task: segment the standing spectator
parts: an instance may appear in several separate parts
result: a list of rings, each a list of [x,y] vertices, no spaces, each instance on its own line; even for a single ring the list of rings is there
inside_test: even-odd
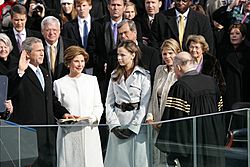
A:
[[[156,70],[156,72],[154,78],[154,82],[152,94],[150,100],[146,122],[151,124],[152,123],[160,121],[165,108],[167,98],[170,87],[172,86],[177,79],[174,72],[173,61],[174,57],[181,51],[180,47],[177,41],[173,39],[168,39],[163,42],[161,49],[162,58],[165,64],[163,65],[159,65]],[[155,147],[153,149],[153,162],[155,166],[159,166],[163,164],[166,164],[166,155],[162,153]],[[154,142],[155,142],[160,126],[159,124],[152,124],[154,128],[153,134]]]
[[[27,25],[26,23],[27,28],[29,28],[36,31],[41,31],[41,24],[40,24],[44,17],[45,17],[50,14],[48,13],[47,12],[47,8],[46,8],[44,0],[31,0],[29,4],[29,6],[27,18]]]
[[[221,167],[225,165],[223,155],[224,155],[223,148],[220,152],[220,146],[224,148],[224,126],[222,116],[217,115],[203,118],[197,118],[197,128],[195,129],[197,134],[197,152],[193,153],[193,131],[192,120],[184,120],[167,123],[163,123],[160,130],[156,143],[156,146],[162,151],[167,153],[167,161],[169,166],[176,166],[175,160],[178,159],[181,166],[188,167],[194,167],[193,155],[197,154],[197,166],[204,167],[208,166]],[[187,52],[180,52],[174,59],[174,68],[178,81],[176,81],[170,89],[166,103],[165,109],[162,117],[162,121],[186,117],[220,112],[222,108],[222,99],[217,84],[213,78],[207,75],[199,74],[196,70],[196,65],[192,56]],[[210,147],[219,148],[214,150]]]
[[[67,23],[63,26],[62,34],[65,38],[72,39],[76,40],[78,42],[78,46],[81,46],[85,48],[86,50],[87,46],[87,43],[89,31],[91,30],[91,26],[93,21],[93,18],[91,18],[90,13],[89,13],[92,7],[92,1],[90,0],[76,0],[75,2],[75,6],[77,13],[77,18]]]
[[[10,52],[12,51],[13,47],[11,42],[8,36],[3,33],[0,33],[0,75],[7,75],[10,69],[11,69],[18,66],[17,65],[18,61],[16,57],[12,56],[10,56]],[[4,111],[0,111],[0,119],[7,119],[13,111],[12,101],[11,100],[7,100],[8,98],[8,94],[5,103],[6,110]]]
[[[43,62],[43,66],[48,70],[53,80],[60,78],[67,74],[68,74],[68,70],[64,65],[63,58],[64,54],[64,50],[66,50],[69,46],[76,45],[77,45],[77,42],[72,39],[67,39],[60,36],[61,28],[59,20],[53,16],[46,16],[41,23],[42,34],[44,39],[45,57]]]
[[[148,167],[148,161],[146,147],[146,127],[140,126],[144,121],[148,106],[151,91],[150,76],[147,71],[140,66],[140,50],[133,41],[127,40],[129,41],[123,41],[119,44],[117,52],[118,56],[117,57],[119,64],[113,73],[112,73],[109,85],[106,102],[106,118],[110,131],[106,155],[104,163],[104,167],[115,167],[113,166],[127,167],[131,166],[138,167]]]
[[[224,105],[226,110],[232,109],[232,105],[237,102],[249,102],[250,100],[249,96],[250,92],[249,86],[250,82],[250,67],[249,69],[250,58],[249,56],[250,50],[249,46],[246,45],[245,41],[247,30],[245,24],[232,24],[229,28],[230,40],[229,44],[221,46],[219,55],[221,56],[220,61],[221,59],[222,70],[226,81],[227,87],[225,95]]]
[[[83,166],[90,167],[103,167],[103,162],[102,155],[100,138],[98,129],[97,125],[100,120],[103,110],[103,106],[101,102],[101,98],[97,80],[95,76],[91,76],[83,73],[82,72],[89,57],[85,50],[78,46],[71,46],[65,50],[65,54],[64,59],[65,64],[70,70],[69,74],[59,79],[54,81],[54,86],[55,94],[58,98],[62,105],[72,114],[80,117],[81,118],[87,118],[85,121],[89,124],[83,123],[82,127],[77,126],[69,128],[67,127],[59,127],[57,137],[57,167],[68,167],[73,165],[77,167]]]
[[[108,84],[108,79],[106,78],[107,72],[108,64],[107,64],[110,58],[112,50],[116,48],[119,42],[118,39],[117,25],[122,21],[122,18],[124,10],[124,0],[108,0],[108,4],[109,16],[106,16],[100,19],[96,20],[92,23],[92,27],[88,37],[88,43],[87,52],[89,53],[90,57],[90,62],[94,69],[93,73],[97,77],[99,84],[103,103],[105,101]]]
[[[137,14],[137,12],[135,4],[131,2],[127,2],[125,5],[125,10],[123,15],[125,20],[126,19],[132,20]]]
[[[51,79],[48,74],[47,70],[40,66],[42,64],[44,57],[44,50],[42,41],[40,39],[33,37],[28,37],[23,43],[23,50],[20,58],[19,63],[18,69],[16,68],[12,70],[9,76],[10,86],[16,89],[12,89],[11,98],[13,100],[13,104],[15,112],[11,116],[10,120],[16,123],[23,125],[55,125],[55,118],[63,118],[71,117],[66,108],[62,107],[60,103],[57,98],[53,94],[52,83]],[[54,167],[56,163],[55,138],[56,129],[49,127],[37,127],[36,130],[37,130],[38,148],[38,159],[31,165],[34,167]]]
[[[216,81],[220,90],[221,94],[224,95],[226,90],[226,85],[224,77],[222,72],[221,67],[219,60],[217,60],[215,56],[211,55],[208,51],[209,51],[209,47],[204,37],[200,35],[190,35],[189,37],[188,35],[186,46],[189,50],[189,52],[193,57],[197,65],[197,69],[196,67],[197,72],[213,77]]]
[[[161,5],[162,5],[162,0],[145,0],[145,4],[146,13],[144,13],[135,17],[135,21],[139,26],[141,28],[137,28],[139,33],[141,30],[141,37],[143,41],[143,43],[150,46],[154,46],[152,39],[152,35],[151,28],[155,22],[155,16],[158,12],[159,13]]]
[[[77,17],[77,13],[75,8],[74,5],[74,0],[61,0],[61,4],[60,19],[62,27],[66,22],[73,20]]]
[[[246,0],[233,0],[231,3],[225,6],[223,6],[216,10],[213,14],[213,20],[217,21],[219,24],[223,25],[226,31],[228,31],[230,25],[236,23],[242,23],[246,25],[247,27],[248,32],[250,31],[250,1]],[[250,33],[248,33],[247,32],[246,37],[249,41],[250,39]]]
[[[92,8],[90,12],[90,15],[94,17],[92,18],[99,19],[104,17],[104,16],[109,14],[108,9],[108,0],[92,0]]]
[[[3,75],[7,75],[10,69],[17,67],[18,63],[18,59],[14,56],[11,55],[11,51],[13,50],[13,46],[11,41],[7,35],[3,33],[0,33],[0,74]]]
[[[41,38],[41,34],[38,32],[25,28],[27,19],[27,15],[26,8],[23,6],[18,4],[18,5],[13,6],[11,10],[11,21],[13,25],[13,28],[10,28],[6,33],[10,39],[12,43],[13,46],[12,55],[18,58],[20,57],[20,54],[22,50],[21,45],[22,47],[22,42],[28,37],[36,37]]]
[[[210,53],[214,54],[214,48],[213,50],[214,45],[213,36],[211,27],[210,22],[208,18],[202,14],[194,11],[194,10],[190,8],[191,2],[191,0],[174,0],[175,4],[175,7],[166,11],[165,15],[165,24],[163,24],[161,19],[159,18],[155,18],[157,19],[155,25],[156,26],[152,26],[152,33],[158,44],[162,45],[161,44],[165,39],[172,38],[178,41],[183,51],[184,50],[189,50],[185,46],[186,41],[188,36],[192,34],[205,36],[204,37],[208,44],[210,49]]]

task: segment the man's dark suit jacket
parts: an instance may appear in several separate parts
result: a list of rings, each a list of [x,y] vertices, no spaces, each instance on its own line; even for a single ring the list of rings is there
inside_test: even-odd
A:
[[[15,36],[14,32],[12,28],[10,28],[6,33],[6,34],[10,39],[12,43],[13,46],[12,55],[18,58],[20,57],[20,54],[17,42]],[[26,36],[29,37],[36,37],[42,39],[42,34],[40,32],[31,30],[27,28],[26,29]]]
[[[42,66],[46,68],[49,72],[50,71],[49,75],[51,75],[53,81],[62,77],[69,73],[69,71],[64,64],[64,51],[70,46],[76,45],[77,47],[77,42],[74,40],[64,38],[60,36],[58,40],[57,48],[57,52],[55,66],[55,70],[54,74],[51,72],[50,65],[48,58],[49,55],[47,53],[47,45],[45,41],[44,42],[44,48],[45,50],[44,55],[45,53],[44,60]]]
[[[114,43],[114,41],[111,28],[111,18],[106,16],[102,18],[97,20],[96,20],[92,23],[92,27],[89,34],[88,39],[88,43],[87,52],[89,53],[90,57],[90,63],[94,69],[94,75],[97,76],[98,81],[102,81],[106,78],[106,74],[104,71],[104,64],[107,63],[111,53],[116,47]]]
[[[186,24],[183,40],[182,47],[183,45],[183,50],[187,50],[186,45],[186,41],[188,36],[193,34],[197,35],[201,35],[205,38],[207,43],[208,43],[210,50],[209,52],[213,54],[214,52],[214,43],[212,30],[208,17],[205,16],[197,12],[196,12],[190,8],[189,11]],[[176,15],[175,8],[166,11],[165,15],[165,19],[160,17],[156,17],[154,21],[156,22],[151,28],[154,38],[158,41],[159,45],[161,45],[165,39],[173,38],[178,41],[179,41],[179,39],[178,26],[176,21],[177,17]]]
[[[144,41],[146,41],[147,45],[152,46],[153,46],[154,48],[155,44],[153,40],[153,36],[150,25],[149,26],[149,21],[148,16],[145,12],[144,14],[136,16],[134,19],[135,23],[136,23],[137,33],[137,38],[140,42],[142,37],[143,42]],[[154,23],[155,25],[155,23],[154,19],[151,25],[152,27]],[[162,13],[159,14],[162,15]]]
[[[23,125],[50,125],[55,124],[55,120],[54,116],[60,119],[64,114],[68,112],[60,103],[54,95],[53,96],[52,82],[46,69],[40,67],[43,74],[44,79],[45,83],[45,89],[44,92],[36,75],[30,67],[25,70],[25,74],[21,77],[17,74],[17,69],[15,69],[9,73],[9,83],[12,88],[13,92],[10,93],[14,108],[14,112],[11,116],[10,120],[16,123]],[[46,167],[50,166],[54,166],[55,162],[55,142],[56,132],[54,128],[48,127],[47,128],[43,127],[44,128],[34,128],[37,130],[38,148],[39,157],[36,161],[32,166],[42,166]]]
[[[77,41],[78,45],[79,46],[83,47],[82,42],[82,41],[79,30],[78,19],[73,19],[75,20],[72,20],[64,24],[63,27],[61,34],[64,37],[68,39],[75,39],[73,40]]]

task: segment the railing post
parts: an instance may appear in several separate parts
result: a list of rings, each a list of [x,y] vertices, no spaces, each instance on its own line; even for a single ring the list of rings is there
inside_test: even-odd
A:
[[[18,162],[18,166],[21,167],[21,141],[20,136],[21,138],[20,126],[18,126],[18,157],[19,155]]]
[[[248,157],[248,163],[247,161],[249,167],[250,165],[250,109],[247,109],[247,144],[248,148],[247,151],[248,155],[247,153]]]
[[[197,167],[197,139],[196,124],[197,126],[196,121],[196,117],[192,118],[193,120],[193,161],[194,167]]]

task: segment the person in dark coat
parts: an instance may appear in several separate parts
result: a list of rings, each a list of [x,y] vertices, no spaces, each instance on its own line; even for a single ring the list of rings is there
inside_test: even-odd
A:
[[[250,48],[247,44],[245,39],[247,31],[245,24],[232,24],[229,29],[230,40],[229,44],[221,46],[219,54],[223,72],[227,86],[224,103],[225,110],[229,110],[232,109],[233,104],[237,102],[250,102],[250,91],[249,87],[250,83],[250,69],[249,65],[250,61],[249,52],[250,54]]]
[[[166,123],[163,123],[160,129],[158,137],[155,146],[163,152],[167,153],[167,161],[168,165],[176,165],[175,161],[177,158],[181,166],[188,167],[194,167],[194,154],[197,154],[197,166],[208,167],[220,167],[224,166],[224,152],[220,151],[224,144],[224,123],[222,115],[214,115],[216,116],[203,117],[197,118],[196,129],[197,152],[193,153],[193,133],[194,135],[193,126],[193,120],[188,119]],[[187,52],[180,52],[174,59],[174,63],[175,73],[178,79],[170,89],[167,100],[164,112],[161,120],[163,121],[180,118],[189,117],[200,115],[221,112],[223,104],[219,89],[215,80],[211,77],[203,74],[199,74],[196,70],[196,65],[192,56]],[[212,149],[217,148],[219,149]]]
[[[10,55],[11,50],[12,52],[13,47],[11,42],[9,38],[6,34],[2,33],[0,33],[0,75],[8,76],[7,75],[9,71],[9,70],[17,66],[18,61],[16,57]],[[8,95],[7,95],[7,99],[4,99],[5,100],[4,105],[5,105],[5,109],[3,112],[1,109],[0,114],[0,119],[8,119],[13,110],[12,100],[6,100],[9,99]],[[4,96],[2,95],[2,91],[6,91],[1,89],[0,91],[1,97],[1,101]],[[1,104],[0,104],[1,106],[3,105]]]
[[[43,42],[45,50],[44,52],[45,54],[44,60],[42,65],[49,71],[49,75],[53,76],[52,77],[52,80],[55,80],[64,76],[69,72],[67,68],[65,66],[63,60],[64,52],[68,47],[73,45],[77,45],[76,41],[72,39],[68,39],[61,36],[60,35],[61,30],[60,29],[60,23],[58,19],[53,16],[48,16],[43,19],[43,20],[41,24],[42,33],[44,41]]]
[[[73,39],[78,42],[78,46],[80,46],[86,49],[87,47],[87,40],[89,32],[91,28],[91,25],[93,21],[93,19],[89,13],[92,8],[92,1],[90,0],[76,0],[75,2],[75,6],[77,14],[77,18],[73,20],[66,23],[65,24],[63,27],[61,35],[69,39]],[[87,32],[84,32],[84,25],[86,21],[87,27]],[[86,42],[85,44],[84,39],[86,34]],[[85,10],[82,10],[82,8],[85,8]]]
[[[209,45],[210,49],[210,53],[214,54],[214,48],[213,50],[214,44],[213,35],[212,31],[208,17],[207,17],[200,13],[196,12],[192,9],[190,8],[191,2],[191,0],[185,0],[185,2],[179,0],[175,0],[175,7],[166,11],[164,14],[165,16],[165,20],[161,17],[155,18],[155,23],[151,28],[151,29],[153,36],[160,46],[162,46],[161,45],[165,39],[172,38],[178,41],[182,47],[182,49],[186,51],[187,49],[185,46],[186,41],[188,36],[192,34],[200,35],[204,36],[204,37]],[[183,15],[184,19],[184,32],[183,36],[181,44],[180,42],[179,35],[178,26],[180,19],[181,14]]]
[[[13,6],[11,10],[11,20],[13,27],[14,28],[10,28],[6,33],[10,39],[12,43],[13,47],[11,54],[17,58],[19,59],[22,48],[21,49],[21,44],[26,38],[27,37],[36,37],[41,38],[42,36],[40,32],[34,31],[29,29],[24,26],[26,26],[27,16],[27,12],[25,7],[21,5],[17,4],[18,5]],[[19,35],[21,39],[18,38]],[[20,39],[22,41],[19,41]]]
[[[40,66],[42,64],[44,57],[44,50],[42,42],[40,39],[33,37],[28,37],[23,43],[24,50],[21,55],[18,68],[13,69],[9,74],[9,83],[13,90],[10,94],[12,99],[15,112],[11,116],[10,120],[16,123],[23,125],[51,125],[55,124],[55,116],[57,119],[62,118],[66,118],[71,116],[66,108],[62,107],[60,103],[54,95],[52,87],[52,82],[50,77],[46,69]],[[47,127],[49,128],[42,127],[34,128],[37,130],[38,148],[38,152],[39,156],[32,166],[37,167],[50,167],[55,166],[56,159],[55,152],[55,142],[56,128]]]
[[[190,35],[189,37],[188,35],[186,46],[188,48],[189,52],[194,58],[196,62],[197,66],[196,70],[200,73],[211,76],[212,77],[215,79],[218,86],[222,95],[225,95],[226,87],[226,83],[224,78],[219,60],[214,56],[209,53],[209,47],[204,37],[200,35]]]

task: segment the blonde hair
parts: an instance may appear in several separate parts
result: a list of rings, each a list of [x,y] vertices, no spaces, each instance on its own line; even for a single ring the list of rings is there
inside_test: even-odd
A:
[[[168,48],[166,49],[171,49],[173,51],[177,54],[177,53],[181,52],[181,49],[179,44],[175,39],[171,38],[170,39],[166,39],[162,44],[160,50],[161,48],[161,52],[164,50],[162,49]]]

